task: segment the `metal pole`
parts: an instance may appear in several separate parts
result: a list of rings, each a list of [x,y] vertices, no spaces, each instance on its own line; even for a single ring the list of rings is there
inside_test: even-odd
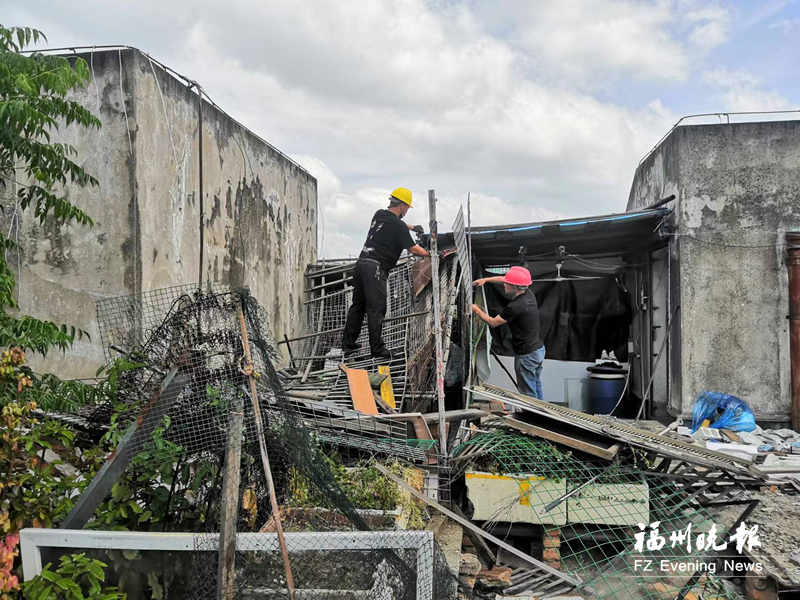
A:
[[[237,308],[246,362],[245,372],[249,381],[256,428],[263,468],[267,482],[274,519],[285,571],[287,585],[289,592],[290,600],[295,600],[295,591],[290,562],[282,528],[281,519],[264,436],[264,430],[253,372],[253,366],[243,311],[241,303],[239,303]]]
[[[792,428],[796,431],[800,430],[800,233],[786,233],[787,257],[786,261],[788,270],[789,300],[790,360],[791,386],[792,394],[791,410]]]
[[[434,190],[429,190],[428,195],[429,203],[431,271],[432,297],[433,307],[436,366],[436,388],[438,401],[439,423],[439,441],[442,456],[447,456],[447,441],[445,419],[444,370],[442,344],[442,326],[440,310],[440,289],[438,255],[438,226],[436,216],[436,199]]]
[[[203,175],[203,105],[202,90],[199,85],[196,85],[198,94],[199,110],[199,120],[198,124],[199,142],[199,201],[200,219],[199,242],[199,275],[198,277],[199,287],[202,288],[204,261],[204,198]]]
[[[473,369],[473,363],[472,358],[474,349],[473,334],[473,315],[470,301],[470,305],[465,307],[465,313],[468,324],[468,333],[469,353],[467,356],[468,371],[467,382],[468,387],[472,385]],[[470,270],[468,274],[468,279],[465,284],[468,286],[468,297],[471,302],[473,300],[472,289],[472,278],[473,274],[472,267],[471,223],[471,193],[468,193],[467,204],[467,237],[468,259]],[[472,396],[471,392],[466,392],[466,401],[464,405],[467,409],[471,404]]]

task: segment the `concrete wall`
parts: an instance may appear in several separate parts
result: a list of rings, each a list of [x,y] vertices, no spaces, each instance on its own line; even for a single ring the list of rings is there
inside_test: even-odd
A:
[[[671,412],[689,414],[695,396],[702,390],[719,390],[742,397],[753,407],[760,421],[778,421],[788,419],[790,402],[788,327],[788,295],[783,232],[800,228],[800,121],[691,126],[677,128],[636,171],[627,209],[638,209],[673,193],[676,197],[671,227],[676,235],[671,242],[671,301],[681,303],[671,352]]]
[[[91,332],[92,342],[80,342],[66,355],[48,355],[46,368],[64,376],[91,377],[103,359],[93,300],[107,295],[124,295],[198,281],[199,269],[199,149],[197,96],[142,54],[132,50],[114,51],[83,56],[93,63],[95,82],[74,97],[100,117],[104,125],[98,133],[67,127],[58,138],[74,145],[85,168],[101,181],[98,189],[69,188],[70,199],[93,216],[95,227],[38,225],[29,214],[23,217],[20,234],[23,247],[19,291],[22,312],[39,317],[72,324]],[[278,337],[297,331],[302,310],[305,265],[316,258],[317,197],[316,180],[277,150],[206,102],[203,109],[204,229],[204,281],[216,280],[248,288],[269,312],[271,332]]]

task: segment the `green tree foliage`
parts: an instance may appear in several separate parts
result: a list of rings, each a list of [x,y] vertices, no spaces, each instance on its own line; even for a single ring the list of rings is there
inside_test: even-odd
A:
[[[116,588],[101,586],[105,580],[104,568],[108,566],[99,560],[87,558],[84,553],[61,557],[59,567],[53,571],[51,563],[47,565],[38,576],[23,585],[26,598],[33,600],[49,600],[53,598],[62,598],[66,600],[124,600],[126,595],[118,592]]]
[[[51,375],[37,376],[26,364],[25,350],[45,354],[54,348],[65,352],[82,332],[71,327],[16,314],[15,277],[5,258],[9,251],[19,250],[14,242],[0,232],[0,471],[4,474],[0,482],[0,599],[5,600],[18,595],[19,530],[24,527],[49,527],[61,520],[74,503],[74,492],[85,486],[88,479],[78,477],[78,471],[90,478],[101,464],[101,450],[95,449],[80,453],[74,446],[74,432],[56,420],[41,420],[39,409],[65,410],[114,391],[115,380],[93,389],[79,382],[63,382]],[[16,211],[31,211],[40,224],[48,220],[60,225],[70,222],[91,226],[92,218],[69,201],[67,186],[95,186],[98,182],[73,160],[77,153],[72,146],[51,139],[61,128],[75,126],[99,129],[100,121],[78,103],[68,99],[69,93],[88,84],[89,70],[85,60],[22,52],[28,46],[45,38],[35,29],[0,26],[0,189],[16,189]],[[97,564],[82,557],[65,563],[27,590],[29,597],[50,597],[55,589],[71,598],[114,598],[99,590],[102,572]],[[85,581],[88,597],[71,581]],[[65,470],[68,462],[73,471]]]
[[[31,28],[5,27],[0,24],[0,187],[16,184],[19,210],[31,210],[41,223],[50,218],[60,224],[72,221],[89,226],[93,224],[90,216],[69,201],[65,186],[69,184],[83,186],[97,186],[97,181],[73,160],[77,153],[74,147],[64,143],[51,141],[51,136],[61,128],[73,125],[99,129],[100,121],[77,102],[67,99],[68,92],[87,85],[90,75],[86,61],[79,58],[70,61],[63,57],[21,52],[28,46],[45,38],[41,32]],[[27,317],[17,317],[8,312],[18,306],[14,297],[15,277],[5,259],[5,254],[17,246],[0,232],[0,347],[17,347],[45,354],[54,347],[63,351],[70,347],[76,337],[85,333],[63,325]]]

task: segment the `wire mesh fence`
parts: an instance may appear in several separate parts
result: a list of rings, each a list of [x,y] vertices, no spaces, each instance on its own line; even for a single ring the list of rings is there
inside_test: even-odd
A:
[[[644,453],[635,450],[623,453],[614,461],[575,456],[573,452],[544,440],[532,438],[498,426],[477,432],[454,450],[454,460],[465,479],[473,510],[473,517],[489,530],[512,523],[530,523],[541,527],[541,553],[548,563],[580,578],[588,584],[582,592],[600,598],[630,599],[692,597],[737,598],[715,574],[713,548],[728,535],[707,510],[699,505],[691,493],[666,474],[657,472]],[[493,497],[486,500],[490,489]]]
[[[103,342],[133,363],[119,378],[116,405],[96,410],[91,419],[108,427],[118,449],[107,464],[114,467],[98,474],[78,504],[90,529],[123,526],[134,531],[193,532],[193,552],[180,560],[192,577],[171,579],[170,598],[286,597],[295,589],[301,598],[454,598],[457,582],[435,543],[423,549],[397,531],[392,545],[379,535],[355,546],[346,537],[311,536],[297,547],[283,533],[367,531],[396,528],[392,511],[415,514],[417,510],[399,492],[369,470],[369,459],[377,455],[393,457],[395,470],[424,490],[432,477],[412,464],[430,461],[436,441],[409,439],[407,423],[363,415],[339,402],[298,396],[289,379],[274,368],[278,350],[265,330],[266,313],[247,292],[234,292],[214,283],[201,289],[191,286],[161,290],[131,298],[112,298],[97,303]],[[335,452],[336,447],[361,450],[347,461]],[[118,578],[134,571],[120,559],[116,562]],[[168,573],[156,571],[152,584],[167,585]]]

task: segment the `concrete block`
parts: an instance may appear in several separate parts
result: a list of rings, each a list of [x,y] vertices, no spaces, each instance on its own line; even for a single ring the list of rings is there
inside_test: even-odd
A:
[[[510,476],[479,472],[466,472],[465,477],[468,496],[474,507],[473,519],[480,521],[493,520],[497,521],[555,525],[565,525],[567,521],[567,507],[565,502],[544,514],[540,514],[543,507],[565,495],[567,491],[566,481],[554,481],[531,475],[520,475]]]
[[[723,439],[721,432],[717,429],[706,427],[700,427],[696,432],[690,435],[691,438],[697,441],[715,440],[719,440]]]
[[[705,441],[705,447],[710,450],[727,454],[743,459],[752,461],[758,453],[758,446],[754,445],[730,443],[718,443],[710,441]]]
[[[640,523],[647,523],[649,518],[649,490],[647,484],[600,484],[588,486],[567,500],[567,514],[569,523],[588,523],[608,525],[627,525],[634,526]]]

